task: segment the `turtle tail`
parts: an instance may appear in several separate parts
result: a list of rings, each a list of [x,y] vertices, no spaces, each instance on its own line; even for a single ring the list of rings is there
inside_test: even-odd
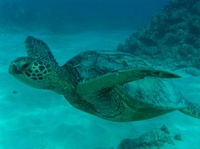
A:
[[[186,106],[185,108],[178,110],[181,112],[185,114],[193,117],[196,118],[200,119],[200,105],[196,104],[186,100],[185,102]]]

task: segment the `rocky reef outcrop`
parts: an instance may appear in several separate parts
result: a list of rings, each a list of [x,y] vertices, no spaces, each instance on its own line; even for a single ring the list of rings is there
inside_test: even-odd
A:
[[[147,60],[156,66],[161,66],[167,69],[175,70],[180,69],[195,76],[200,76],[200,0],[170,0],[168,4],[163,8],[163,10],[153,16],[150,23],[146,26],[140,29],[135,32],[122,44],[118,44],[117,50],[130,53],[143,58]]]
[[[160,129],[154,129],[141,135],[139,138],[132,139],[128,138],[121,141],[117,149],[158,149],[162,148],[165,144],[175,145],[175,141],[182,141],[181,135],[179,134],[174,135],[174,137],[173,138],[168,129],[164,124]]]

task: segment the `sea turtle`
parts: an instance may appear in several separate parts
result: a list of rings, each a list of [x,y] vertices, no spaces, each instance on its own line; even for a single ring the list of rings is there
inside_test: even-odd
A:
[[[54,58],[49,48],[46,43],[29,35],[25,41],[28,57],[20,57],[12,62],[9,68],[9,73],[19,80],[35,88],[51,90],[63,95],[71,105],[81,110],[107,120],[122,122],[141,120],[155,117],[175,110],[178,110],[188,115],[198,118],[200,117],[200,108],[194,104],[187,101],[168,79],[162,79],[165,78],[179,78],[178,75],[166,71],[156,70],[150,67],[148,63],[140,59],[124,53],[115,52],[95,51],[87,51],[79,54],[68,61],[67,63],[60,67]]]

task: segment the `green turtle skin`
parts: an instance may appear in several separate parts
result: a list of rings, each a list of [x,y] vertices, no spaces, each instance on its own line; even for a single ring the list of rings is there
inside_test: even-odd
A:
[[[88,51],[81,53],[70,59],[67,63],[62,66],[59,66],[46,43],[29,35],[25,42],[28,57],[19,57],[12,62],[9,68],[9,73],[22,82],[30,86],[41,89],[46,89],[54,91],[64,96],[70,104],[78,109],[107,120],[121,122],[125,122],[149,119],[173,111],[178,110],[185,114],[192,116],[196,118],[200,118],[200,107],[190,102],[177,90],[169,79],[172,78],[179,78],[180,76],[166,71],[154,69],[145,61],[127,54],[118,52]]]

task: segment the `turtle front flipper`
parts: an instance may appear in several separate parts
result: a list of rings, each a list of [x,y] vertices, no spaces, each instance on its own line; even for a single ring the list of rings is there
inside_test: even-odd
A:
[[[185,108],[178,110],[181,112],[185,114],[193,117],[196,118],[200,119],[200,105],[190,102],[187,100],[185,101],[186,107]]]
[[[91,94],[99,91],[103,89],[116,87],[124,84],[130,82],[145,78],[146,77],[150,77],[169,78],[179,78],[181,77],[177,75],[172,73],[160,70],[144,69],[131,69],[127,70],[124,70],[113,72],[100,76],[96,78],[92,78],[89,80],[84,80],[78,83],[77,88],[77,92],[80,93],[87,93],[87,92]]]
[[[46,43],[41,40],[35,38],[31,36],[27,36],[26,41],[25,39],[25,43],[27,51],[28,56],[32,58],[45,60],[49,62],[53,62],[57,63],[53,56],[51,51],[50,50],[50,49]]]

